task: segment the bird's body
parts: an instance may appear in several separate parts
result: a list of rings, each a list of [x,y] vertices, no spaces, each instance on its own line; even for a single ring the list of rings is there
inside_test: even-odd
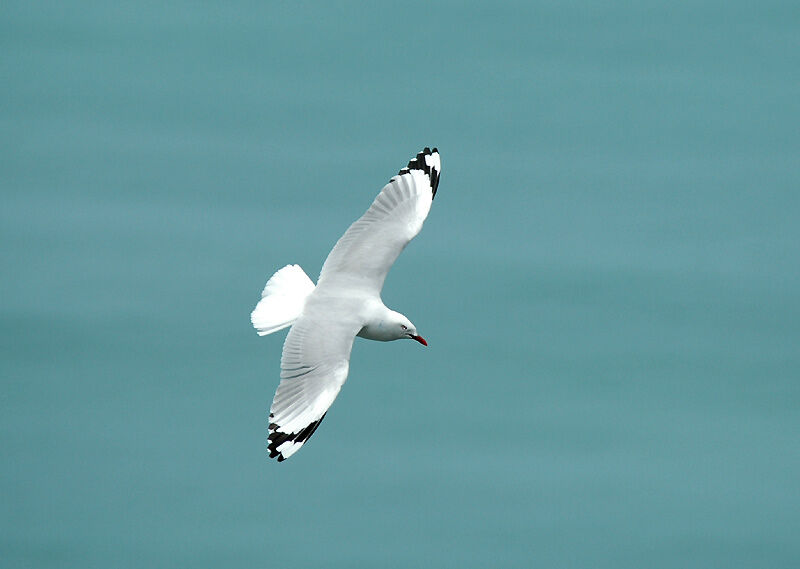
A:
[[[428,345],[407,317],[384,306],[380,293],[389,269],[410,240],[419,233],[437,190],[441,167],[437,149],[425,148],[384,187],[365,214],[345,232],[326,259],[316,286],[298,265],[288,265],[274,274],[262,293],[262,298],[250,316],[260,336],[291,326],[284,345],[281,363],[281,380],[271,406],[268,449],[271,457],[284,460],[296,452],[318,427],[348,376],[351,347],[356,336],[381,341],[409,338]]]

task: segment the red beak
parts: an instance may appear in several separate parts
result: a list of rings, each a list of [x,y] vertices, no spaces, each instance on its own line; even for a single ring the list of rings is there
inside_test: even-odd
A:
[[[428,346],[427,341],[423,338],[424,337],[411,335],[410,337],[420,343],[425,346]]]

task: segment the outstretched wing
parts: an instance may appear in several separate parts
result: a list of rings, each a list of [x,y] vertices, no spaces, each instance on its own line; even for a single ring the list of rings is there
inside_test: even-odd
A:
[[[379,295],[388,271],[404,248],[420,231],[429,211],[438,186],[441,169],[440,158],[437,149],[425,148],[383,188],[364,215],[350,226],[327,257],[318,280],[318,287],[358,290],[373,295]]]
[[[269,456],[282,461],[294,454],[315,431],[338,394],[348,375],[350,353],[355,336],[362,325],[342,310],[321,311],[310,307],[293,325],[284,344],[281,365],[281,381],[271,404],[268,443]]]

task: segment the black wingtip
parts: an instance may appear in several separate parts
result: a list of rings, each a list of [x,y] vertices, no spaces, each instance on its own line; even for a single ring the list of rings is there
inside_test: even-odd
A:
[[[433,197],[435,197],[438,187],[440,176],[440,163],[438,154],[438,150],[435,146],[432,150],[426,146],[422,151],[417,154],[415,158],[410,161],[406,167],[400,170],[399,174],[401,175],[411,170],[420,170],[426,174],[430,180]],[[429,164],[426,158],[435,155],[437,159]]]
[[[268,448],[270,458],[276,458],[279,463],[286,459],[278,449],[284,442],[293,442],[299,444],[305,443],[315,432],[327,413],[325,413],[317,420],[312,422],[298,432],[294,433],[289,433],[281,432],[279,426],[275,423],[270,422],[269,427]],[[270,414],[271,420],[274,414]]]

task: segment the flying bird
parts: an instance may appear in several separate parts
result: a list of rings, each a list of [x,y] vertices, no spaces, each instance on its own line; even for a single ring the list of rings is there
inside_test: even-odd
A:
[[[268,444],[269,457],[282,461],[293,455],[315,432],[347,379],[352,345],[356,336],[377,341],[412,339],[427,347],[426,341],[407,317],[385,306],[381,298],[381,291],[388,271],[407,244],[420,232],[438,188],[441,166],[438,150],[426,148],[386,184],[365,213],[355,221],[338,241],[324,263],[316,286],[298,265],[288,265],[279,270],[269,279],[251,316],[251,321],[260,337],[291,326],[283,346],[279,384],[270,409]]]

